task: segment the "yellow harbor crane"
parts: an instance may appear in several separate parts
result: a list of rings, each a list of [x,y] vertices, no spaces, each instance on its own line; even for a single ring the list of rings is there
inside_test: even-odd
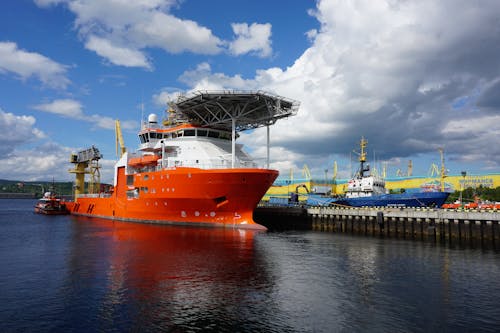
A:
[[[338,170],[337,166],[337,162],[335,161],[334,160],[333,169],[333,173],[332,182],[333,180],[332,186],[331,193],[334,194],[336,193],[337,181],[336,181]]]
[[[396,172],[396,175],[400,177],[406,177],[406,176],[410,177],[412,176],[412,172],[413,168],[412,160],[409,160],[408,165],[407,171],[406,173],[400,169],[399,168]]]
[[[441,166],[440,172],[440,176],[441,192],[444,192],[445,188],[445,182],[444,180],[447,175],[446,176],[446,172],[444,160],[444,152],[443,148],[438,148],[439,152],[440,152]]]
[[[440,174],[439,167],[434,163],[432,163],[428,171],[428,177],[434,177]]]
[[[302,174],[303,178],[307,180],[308,181],[310,181],[312,179],[310,171],[307,165],[305,163],[302,170]]]
[[[70,173],[75,173],[75,187],[74,192],[76,197],[84,193],[85,187],[85,175],[89,173],[90,177],[88,185],[88,193],[93,194],[99,192],[100,186],[100,170],[99,161],[102,157],[102,155],[96,147],[92,145],[92,147],[81,151],[75,154],[71,154],[69,162],[74,164],[74,169],[69,170]]]
[[[123,138],[119,119],[115,120],[115,126],[116,146],[116,155],[117,155],[119,159],[126,151],[126,149]]]
[[[431,178],[439,176],[440,180],[440,188],[444,193],[445,187],[445,179],[447,176],[447,171],[445,167],[444,152],[443,148],[438,148],[438,150],[440,154],[440,161],[441,165],[440,167],[434,163],[432,163],[428,171],[428,177],[432,177]]]

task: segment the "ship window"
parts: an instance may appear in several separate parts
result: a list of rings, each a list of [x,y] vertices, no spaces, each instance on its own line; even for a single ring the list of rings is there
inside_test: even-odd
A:
[[[211,131],[209,131],[208,134],[208,136],[214,138],[218,138],[219,136],[219,132]]]
[[[144,175],[143,179],[145,180],[145,181],[149,179],[149,176],[148,175]]]
[[[183,135],[183,131],[178,131],[177,133],[177,137],[182,137]]]
[[[127,177],[126,184],[129,185],[133,185],[134,176],[132,175],[127,175]]]
[[[207,132],[209,131],[205,130],[198,129],[197,131],[197,135],[200,136],[207,136]]]
[[[129,190],[126,192],[128,200],[129,199],[137,198],[139,197],[139,193],[138,189],[133,189],[135,190]]]
[[[177,133],[172,133],[172,138],[176,138],[177,137]]]
[[[148,187],[141,187],[141,191],[145,193],[148,193]]]
[[[220,134],[220,138],[223,139],[227,140],[231,140],[231,134],[227,132],[221,132]]]
[[[194,129],[190,129],[188,130],[184,130],[184,136],[195,136],[195,131]]]

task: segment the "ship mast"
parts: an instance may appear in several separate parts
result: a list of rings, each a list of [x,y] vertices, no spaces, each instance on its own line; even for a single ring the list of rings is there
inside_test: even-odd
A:
[[[365,149],[367,145],[368,141],[363,137],[362,136],[360,143],[360,148],[361,150],[359,155],[360,169],[359,174],[359,178],[363,178],[364,176],[364,172],[369,170],[369,168],[364,166],[364,164],[366,161],[366,151]]]

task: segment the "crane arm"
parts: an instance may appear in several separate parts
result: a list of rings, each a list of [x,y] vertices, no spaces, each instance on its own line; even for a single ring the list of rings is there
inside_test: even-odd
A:
[[[115,120],[115,125],[116,145],[116,153],[118,157],[121,157],[126,151],[126,147],[125,147],[123,138],[121,130],[120,122],[117,118],[117,120]]]

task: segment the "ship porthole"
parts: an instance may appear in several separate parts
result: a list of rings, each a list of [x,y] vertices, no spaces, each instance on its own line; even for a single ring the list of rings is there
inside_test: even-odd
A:
[[[195,211],[195,216],[199,217],[198,216],[200,215],[199,211]]]
[[[217,214],[216,213],[212,211],[211,213],[210,211],[210,216],[213,217]]]
[[[182,217],[186,217],[187,215],[185,211],[181,211],[181,215]]]

